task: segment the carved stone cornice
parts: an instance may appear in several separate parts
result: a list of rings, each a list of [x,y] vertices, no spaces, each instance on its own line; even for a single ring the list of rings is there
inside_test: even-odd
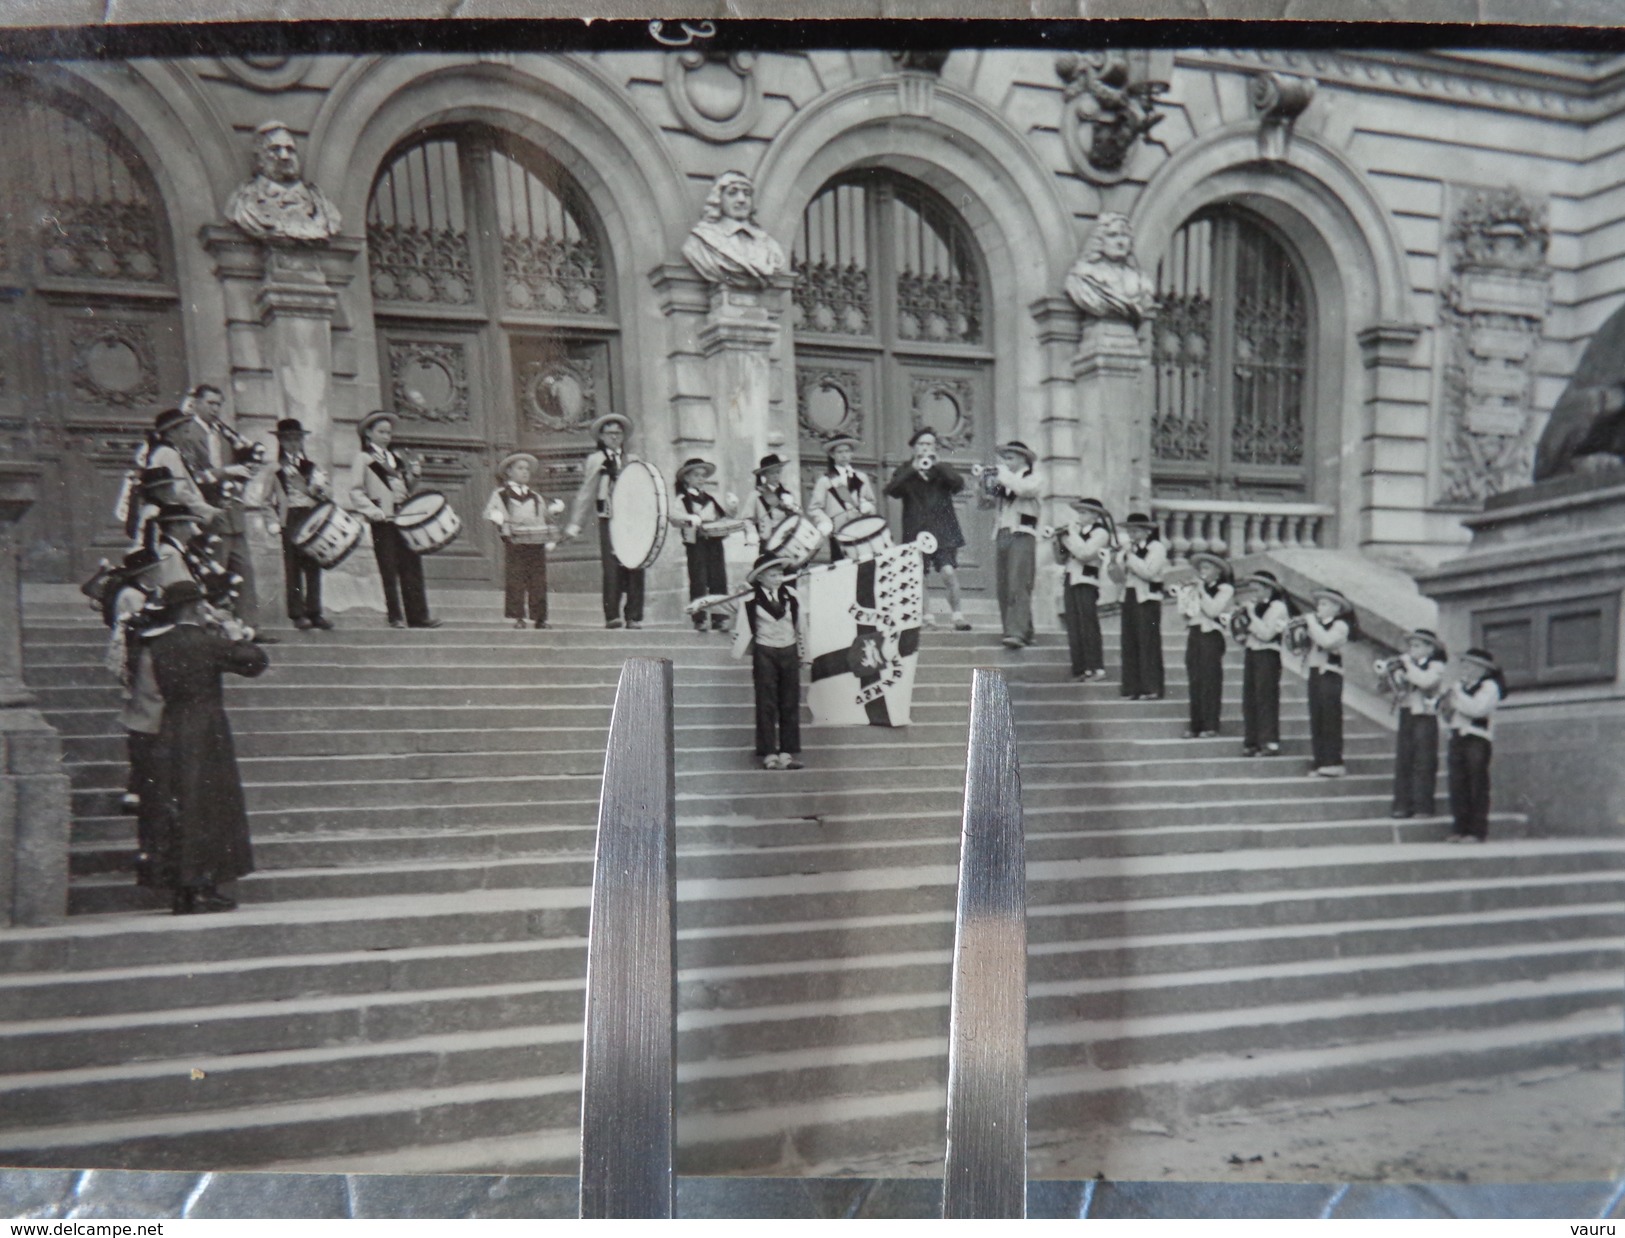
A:
[[[1178,52],[1175,63],[1185,67],[1232,70],[1253,75],[1261,70],[1315,77],[1322,86],[1404,95],[1472,107],[1585,123],[1625,110],[1625,82],[1612,69],[1594,74],[1559,74],[1498,59],[1477,59],[1466,56],[1424,52],[1298,49],[1213,49]]]

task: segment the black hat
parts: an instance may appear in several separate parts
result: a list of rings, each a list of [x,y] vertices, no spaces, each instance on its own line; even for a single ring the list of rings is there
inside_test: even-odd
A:
[[[1244,583],[1265,585],[1272,589],[1279,589],[1281,585],[1279,580],[1274,573],[1267,570],[1258,570],[1249,575]]]
[[[1194,566],[1204,562],[1211,562],[1217,566],[1221,575],[1221,579],[1228,581],[1233,579],[1233,569],[1229,561],[1220,555],[1204,551],[1198,551],[1188,554],[1188,561]]]
[[[710,462],[698,457],[693,457],[684,461],[677,471],[677,476],[680,481],[690,472],[698,470],[703,472],[702,480],[713,476],[716,471],[716,466]]]
[[[1489,651],[1481,647],[1474,647],[1466,650],[1462,656],[1463,660],[1476,663],[1495,673],[1500,673],[1500,668],[1493,654]]]
[[[201,522],[199,517],[188,507],[178,504],[163,504],[153,518],[161,523],[179,520],[185,520]]]
[[[1441,659],[1448,659],[1448,651],[1434,630],[1423,628],[1419,628],[1408,632],[1406,641],[1417,640],[1430,644]]]
[[[1080,512],[1094,512],[1103,515],[1107,513],[1106,506],[1097,498],[1079,498],[1071,501],[1069,506]]]
[[[787,463],[776,454],[771,453],[762,457],[754,471],[755,475],[759,477],[764,473],[781,468]]]
[[[190,415],[177,408],[168,408],[158,413],[154,421],[154,431],[160,434],[183,423],[189,419]]]
[[[140,486],[143,491],[152,491],[163,487],[173,482],[175,478],[171,471],[165,467],[149,467],[142,470],[140,476]]]
[[[364,442],[371,428],[382,421],[388,421],[393,425],[396,419],[394,414],[381,410],[374,410],[361,419],[357,426],[357,434]]]
[[[908,438],[908,446],[913,446],[917,444],[918,440],[926,435],[930,435],[934,438],[940,440],[940,436],[938,432],[928,425],[919,428]]]
[[[196,581],[188,579],[171,583],[164,588],[160,598],[160,605],[165,610],[171,610],[187,604],[204,601],[205,594]]]
[[[1000,454],[1009,453],[1014,453],[1023,455],[1029,467],[1035,464],[1037,459],[1036,453],[1021,440],[1012,440],[1000,446],[998,450]]]
[[[1122,527],[1129,530],[1142,529],[1155,532],[1159,529],[1156,521],[1146,513],[1138,512],[1132,512],[1122,523]]]
[[[303,436],[308,435],[309,431],[305,430],[300,420],[293,418],[286,418],[278,421],[275,430],[276,437],[295,434]]]
[[[124,555],[121,566],[125,572],[132,574],[138,573],[156,565],[160,562],[160,558],[155,551],[145,546],[135,546]]]
[[[1313,590],[1311,594],[1311,599],[1317,603],[1321,598],[1326,598],[1334,602],[1340,614],[1354,611],[1353,603],[1343,593],[1336,589],[1328,587],[1321,587]]]
[[[760,555],[747,574],[747,583],[756,584],[763,572],[776,567],[782,570],[790,566],[786,560],[768,551]]]

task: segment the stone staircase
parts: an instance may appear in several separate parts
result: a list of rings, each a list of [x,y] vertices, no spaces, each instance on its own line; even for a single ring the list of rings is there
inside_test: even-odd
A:
[[[124,756],[94,617],[59,592],[30,590],[26,674],[65,741],[74,789],[72,918],[60,927],[0,933],[0,1164],[572,1172],[576,1159],[586,904],[603,748],[620,661],[635,652],[675,658],[678,757],[681,1168],[688,1172],[796,1172],[851,1163],[940,1164],[950,952],[970,666],[1002,665],[1010,674],[1021,743],[1029,860],[1032,1131],[1038,1134],[1378,1087],[1618,1058],[1625,843],[1519,837],[1519,820],[1498,815],[1486,847],[1438,846],[1446,823],[1388,819],[1392,733],[1350,711],[1347,779],[1306,779],[1307,719],[1302,682],[1288,675],[1283,710],[1288,756],[1248,760],[1239,756],[1239,658],[1231,654],[1223,740],[1185,741],[1181,634],[1168,633],[1169,701],[1121,702],[1115,684],[1072,685],[1058,634],[1017,655],[995,647],[993,629],[925,637],[912,728],[806,731],[808,770],[770,774],[753,768],[749,675],[717,639],[674,627],[610,633],[592,625],[592,598],[560,598],[551,632],[509,631],[484,595],[436,594],[445,629],[398,633],[360,616],[325,634],[284,633],[267,676],[228,689],[261,870],[239,884],[239,912],[177,919],[151,907],[129,882],[133,822],[115,812]]]

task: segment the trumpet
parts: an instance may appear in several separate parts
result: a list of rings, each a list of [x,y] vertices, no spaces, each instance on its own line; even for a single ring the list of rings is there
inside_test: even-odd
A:
[[[1194,619],[1199,617],[1201,613],[1199,594],[1197,585],[1191,582],[1185,582],[1178,585],[1176,589],[1178,611],[1182,617],[1188,619]]]
[[[1233,640],[1239,643],[1243,641],[1251,634],[1251,617],[1247,609],[1243,607],[1232,611],[1224,621]]]
[[[1379,693],[1400,696],[1408,689],[1408,682],[1405,675],[1403,659],[1398,657],[1383,657],[1373,660],[1373,671],[1377,679],[1377,686]]]
[[[1307,616],[1300,615],[1292,618],[1282,633],[1282,643],[1288,652],[1300,658],[1308,653],[1313,643],[1307,628]]]
[[[924,451],[915,456],[911,462],[915,470],[923,475],[937,464],[939,458],[936,452]]]

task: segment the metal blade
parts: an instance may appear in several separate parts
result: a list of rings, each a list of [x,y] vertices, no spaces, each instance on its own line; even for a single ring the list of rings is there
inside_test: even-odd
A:
[[[977,668],[973,673],[951,999],[946,1160],[943,1200],[944,1218],[1021,1218],[1025,1215],[1027,1079],[1026,883],[1020,777],[1007,683],[999,672]]]
[[[581,1218],[670,1218],[674,1208],[675,956],[675,776],[671,661],[636,657],[624,663],[610,726],[601,793],[589,933],[583,1071],[580,1206]]]

